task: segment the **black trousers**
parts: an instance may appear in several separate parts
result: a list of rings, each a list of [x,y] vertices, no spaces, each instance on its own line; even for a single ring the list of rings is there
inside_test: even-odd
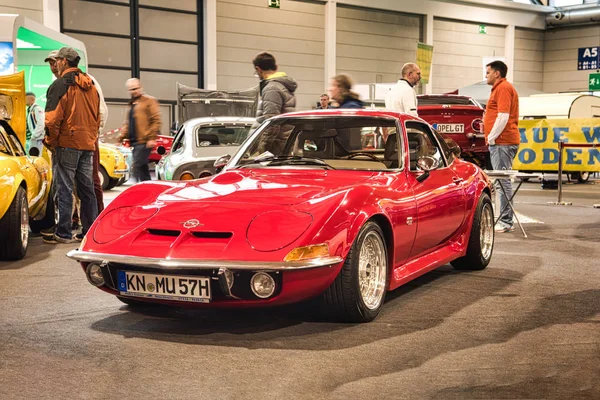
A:
[[[133,147],[133,162],[132,166],[134,178],[139,182],[146,181],[151,179],[148,163],[149,163],[149,156],[151,152],[151,149],[146,147],[146,144],[135,144]]]

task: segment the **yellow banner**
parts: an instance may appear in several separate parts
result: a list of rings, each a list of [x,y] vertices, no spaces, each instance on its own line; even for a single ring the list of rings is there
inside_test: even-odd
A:
[[[431,68],[433,51],[433,46],[418,42],[417,45],[417,59],[416,63],[421,70],[421,82],[426,85],[429,81]]]
[[[513,163],[513,169],[524,171],[558,171],[558,142],[563,141],[570,144],[593,144],[597,146],[591,148],[573,147],[563,148],[563,170],[575,172],[580,171],[596,172],[600,170],[600,118],[591,119],[559,119],[525,120],[518,121],[521,141],[517,155]]]

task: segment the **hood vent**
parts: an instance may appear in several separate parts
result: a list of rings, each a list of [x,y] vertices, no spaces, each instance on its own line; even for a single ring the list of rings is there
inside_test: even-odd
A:
[[[206,239],[228,239],[232,237],[232,232],[211,232],[201,231],[197,231],[195,232],[191,232],[191,233],[194,237]]]
[[[176,237],[180,235],[181,231],[175,230],[155,229],[147,229],[148,233],[153,234],[151,235],[163,236]]]

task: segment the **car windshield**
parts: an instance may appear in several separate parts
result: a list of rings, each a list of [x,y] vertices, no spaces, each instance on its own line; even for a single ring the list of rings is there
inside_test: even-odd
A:
[[[324,116],[322,117],[295,117],[274,119],[263,124],[238,152],[230,164],[232,168],[261,167],[278,167],[292,165],[307,168],[378,170],[395,169],[399,167],[398,144],[396,137],[396,119],[358,116]]]

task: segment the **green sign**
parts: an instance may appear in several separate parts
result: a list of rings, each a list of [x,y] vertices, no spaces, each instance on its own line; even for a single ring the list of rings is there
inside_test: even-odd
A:
[[[600,90],[600,73],[590,73],[589,76],[588,85],[589,83],[589,90],[594,90],[592,91]]]
[[[275,8],[279,9],[280,7],[280,0],[268,0],[268,6],[271,8]]]
[[[487,33],[486,26],[484,25],[479,25],[479,31],[477,31],[481,34],[485,34]]]

